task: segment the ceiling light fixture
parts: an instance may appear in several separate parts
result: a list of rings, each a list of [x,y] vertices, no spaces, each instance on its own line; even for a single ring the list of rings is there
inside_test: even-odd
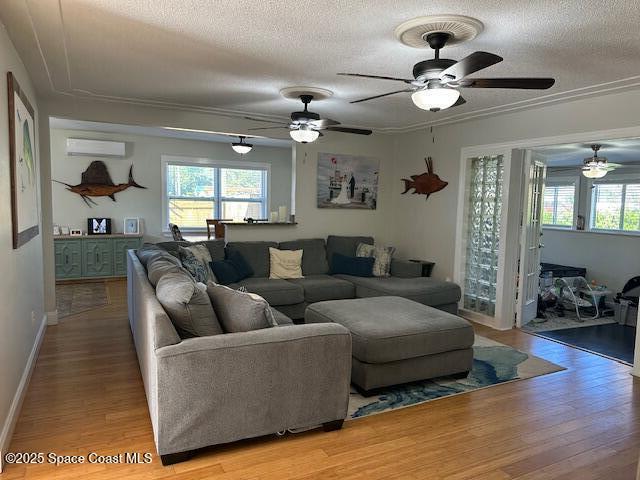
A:
[[[602,178],[606,175],[608,171],[605,169],[601,167],[593,166],[594,167],[589,167],[583,168],[582,173],[584,177],[592,179]]]
[[[426,88],[414,92],[411,97],[414,104],[419,108],[435,112],[446,109],[454,105],[458,100],[460,96],[460,92],[454,89],[442,86],[432,80]]]
[[[233,150],[238,153],[242,155],[248,153],[252,150],[253,146],[252,144],[245,143],[244,141],[245,137],[243,136],[239,136],[240,142],[235,142],[231,144]]]
[[[300,143],[310,143],[316,140],[320,135],[319,131],[315,130],[307,125],[300,125],[299,129],[294,129],[289,132],[292,139]]]

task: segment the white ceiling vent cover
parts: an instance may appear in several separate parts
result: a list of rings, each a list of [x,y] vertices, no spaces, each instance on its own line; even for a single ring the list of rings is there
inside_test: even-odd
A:
[[[430,48],[426,40],[426,36],[431,33],[440,32],[444,32],[451,35],[451,39],[447,41],[447,45],[453,45],[465,42],[471,40],[481,33],[484,27],[482,23],[478,20],[470,17],[458,15],[434,15],[414,18],[403,23],[396,28],[394,33],[397,39],[405,45],[415,48]]]
[[[112,157],[125,157],[125,142],[113,141],[95,140],[85,139],[67,138],[66,149],[68,156],[89,156]]]

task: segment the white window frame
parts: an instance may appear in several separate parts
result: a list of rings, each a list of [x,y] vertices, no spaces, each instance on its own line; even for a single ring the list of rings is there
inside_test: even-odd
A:
[[[259,199],[252,199],[221,196],[221,183],[219,173],[215,175],[214,184],[215,197],[202,197],[197,199],[206,200],[213,200],[215,210],[212,214],[212,218],[218,218],[222,202],[227,201],[239,201],[257,203],[262,203],[262,217],[265,219],[268,213],[270,204],[271,182],[271,165],[268,163],[233,161],[221,161],[208,158],[167,155],[161,155],[162,206],[162,229],[163,233],[169,233],[168,225],[169,221],[168,194],[166,180],[167,165],[172,165],[210,167],[218,169],[235,169],[258,170],[263,171],[263,180],[265,187],[265,193],[263,197]],[[206,224],[201,227],[180,227],[182,232],[202,232],[206,231]]]
[[[631,231],[619,229],[600,229],[593,226],[595,219],[595,207],[593,203],[595,199],[593,187],[598,184],[620,184],[624,185],[622,199],[622,203],[621,222],[623,222],[624,207],[625,201],[625,193],[626,185],[631,184],[640,184],[640,173],[634,173],[632,174],[609,174],[605,177],[601,179],[591,180],[588,183],[587,219],[587,223],[589,231],[603,233],[607,233],[623,235],[640,235],[640,231]]]
[[[547,187],[566,186],[573,186],[574,190],[573,215],[572,223],[570,226],[564,225],[543,223],[542,228],[570,230],[577,228],[577,221],[579,204],[580,190],[580,179],[575,177],[547,177],[545,184],[545,190]]]

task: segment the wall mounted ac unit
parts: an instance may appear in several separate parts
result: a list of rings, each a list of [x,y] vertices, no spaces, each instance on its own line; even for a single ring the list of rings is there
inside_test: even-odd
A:
[[[73,155],[111,157],[125,157],[125,142],[83,139],[67,138],[66,150],[68,155],[72,156]]]

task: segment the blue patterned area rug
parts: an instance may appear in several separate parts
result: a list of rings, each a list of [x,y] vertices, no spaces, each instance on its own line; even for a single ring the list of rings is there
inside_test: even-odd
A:
[[[530,378],[564,370],[565,368],[545,360],[483,337],[476,335],[474,346],[474,360],[472,370],[467,378],[457,380],[445,377],[392,387],[370,397],[363,397],[352,388],[347,421],[392,410],[416,405],[440,398],[472,391],[497,385],[502,383]]]

